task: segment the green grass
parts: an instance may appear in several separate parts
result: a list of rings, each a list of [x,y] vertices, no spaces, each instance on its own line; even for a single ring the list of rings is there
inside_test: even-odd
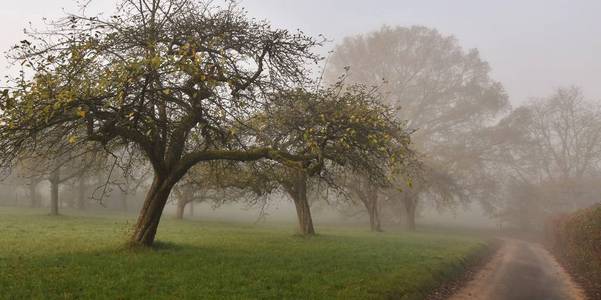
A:
[[[467,258],[484,249],[486,244],[477,238],[450,235],[394,233],[375,234],[360,229],[318,228],[320,235],[312,238],[295,237],[293,225],[256,225],[212,223],[163,219],[158,233],[159,247],[154,250],[128,251],[123,248],[132,220],[121,217],[45,216],[43,212],[0,208],[0,299],[87,299],[91,298],[116,299],[365,299],[373,298],[420,299],[447,278],[460,272]]]

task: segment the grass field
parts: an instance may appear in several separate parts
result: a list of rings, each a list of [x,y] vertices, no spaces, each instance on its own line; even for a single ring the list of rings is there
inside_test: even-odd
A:
[[[43,212],[0,208],[0,299],[79,299],[83,298],[122,299],[338,299],[366,299],[373,298],[420,299],[447,278],[461,271],[466,258],[484,249],[485,243],[475,238],[460,236],[430,234],[387,233],[375,234],[359,229],[326,228],[318,227],[320,235],[312,238],[295,237],[293,224],[273,225],[250,225],[168,220],[162,221],[158,234],[159,246],[156,250],[130,251],[124,250],[123,245],[132,221],[124,217],[45,216]]]

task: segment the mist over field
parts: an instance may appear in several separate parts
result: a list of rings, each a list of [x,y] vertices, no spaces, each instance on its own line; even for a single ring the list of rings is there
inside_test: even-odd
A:
[[[24,0],[4,3],[0,19],[0,123],[0,298],[107,298],[268,299],[588,299],[601,298],[601,237],[601,84],[599,1],[402,1],[182,0],[44,1]]]

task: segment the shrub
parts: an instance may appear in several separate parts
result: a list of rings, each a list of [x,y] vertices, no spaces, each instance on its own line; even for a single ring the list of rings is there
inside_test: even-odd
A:
[[[570,215],[557,216],[548,220],[547,225],[547,237],[555,253],[561,261],[568,265],[568,268],[580,279],[582,284],[592,296],[601,294],[601,204],[587,209],[579,211]]]

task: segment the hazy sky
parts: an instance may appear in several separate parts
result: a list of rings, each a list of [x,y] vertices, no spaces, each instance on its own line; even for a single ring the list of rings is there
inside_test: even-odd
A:
[[[292,29],[301,29],[307,33],[314,35],[321,33],[336,42],[348,35],[368,32],[384,25],[424,25],[436,28],[445,34],[454,34],[465,48],[479,48],[483,58],[491,64],[494,78],[504,84],[512,102],[518,103],[529,97],[547,95],[556,87],[568,85],[581,86],[588,98],[601,100],[601,60],[597,57],[601,52],[601,0],[595,0],[420,0],[381,0],[377,1],[353,0],[241,0],[242,5],[246,7],[252,16],[269,20],[275,25]],[[73,11],[76,3],[72,0],[25,0],[13,1],[3,0],[0,16],[0,49],[7,49],[22,37],[22,30],[29,21],[38,22],[43,17],[60,17],[63,8]],[[114,5],[112,0],[96,0],[97,6],[111,10]],[[4,65],[5,61],[0,59],[0,64]]]

